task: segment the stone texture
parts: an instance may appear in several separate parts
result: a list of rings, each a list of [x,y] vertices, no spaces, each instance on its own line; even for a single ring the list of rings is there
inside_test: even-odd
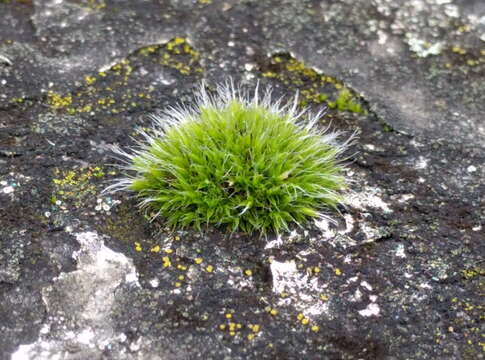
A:
[[[483,180],[485,169],[485,4],[479,0],[452,0],[218,1],[0,0],[0,297],[0,359],[283,359],[483,359],[482,327],[485,184]],[[170,232],[159,223],[149,223],[127,195],[106,195],[100,192],[115,176],[109,145],[132,146],[134,129],[150,125],[148,114],[179,101],[190,102],[194,87],[204,79],[210,88],[230,76],[247,87],[272,85],[276,96],[290,97],[299,89],[303,102],[316,109],[335,99],[342,85],[349,90],[365,111],[358,113],[330,109],[320,124],[360,134],[352,149],[348,175],[353,181],[349,204],[335,224],[320,222],[280,237],[262,238],[222,233],[218,230]]]

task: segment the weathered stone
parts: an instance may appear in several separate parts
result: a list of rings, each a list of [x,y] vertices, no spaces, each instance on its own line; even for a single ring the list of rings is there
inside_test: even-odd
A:
[[[267,358],[412,359],[483,359],[483,341],[481,333],[485,207],[485,131],[483,117],[485,110],[485,5],[481,0],[350,1],[220,1],[0,0],[0,255],[0,358],[27,359],[262,359]],[[276,96],[291,97],[299,89],[302,103],[315,108],[334,102],[343,86],[361,111],[330,109],[321,122],[348,132],[358,130],[359,136],[350,152],[349,177],[353,180],[347,209],[336,215],[337,224],[321,221],[280,237],[259,238],[215,230],[171,232],[160,223],[150,223],[128,196],[100,193],[115,175],[109,150],[111,145],[131,146],[135,128],[150,126],[149,114],[180,101],[191,102],[194,86],[204,79],[210,87],[230,76],[247,87],[272,85]]]

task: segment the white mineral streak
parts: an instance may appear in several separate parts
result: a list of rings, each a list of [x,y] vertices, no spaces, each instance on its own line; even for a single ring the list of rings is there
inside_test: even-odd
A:
[[[353,193],[349,194],[348,199],[349,205],[353,207],[358,209],[375,208],[380,209],[386,213],[391,213],[392,211],[386,203],[379,197],[380,193],[379,189],[371,187],[365,187],[358,193]]]
[[[0,62],[5,63],[9,65],[12,65],[13,64],[11,60],[5,56],[0,54]]]
[[[361,284],[361,286],[365,288],[370,291],[372,291],[373,288],[372,287],[368,282],[364,281],[362,281]]]
[[[400,203],[405,203],[414,198],[416,197],[412,194],[404,194],[402,195],[396,200]]]
[[[320,231],[320,238],[329,242],[334,246],[338,245],[347,248],[357,245],[356,241],[347,235],[353,231],[356,225],[356,220],[349,214],[344,214],[345,225],[345,229],[337,229],[333,224],[331,220],[325,218],[315,220],[315,225]],[[385,213],[392,213],[392,211],[387,203],[384,202],[380,196],[381,190],[373,187],[365,187],[359,192],[354,192],[347,195],[347,203],[352,207],[366,212],[370,208],[378,209]],[[380,234],[380,230],[375,228],[373,224],[369,223],[364,220],[359,220],[359,225],[360,229],[366,236],[366,241],[372,241]]]
[[[125,334],[116,334],[113,325],[111,318],[113,307],[115,303],[115,291],[118,286],[129,283],[138,287],[138,276],[132,261],[120,253],[115,252],[105,246],[102,237],[95,232],[84,232],[75,235],[81,248],[72,255],[77,262],[77,270],[61,274],[53,280],[53,284],[43,289],[42,293],[49,319],[40,332],[38,340],[31,344],[20,345],[18,349],[12,356],[11,360],[20,360],[65,359],[70,358],[69,350],[74,346],[78,349],[81,357],[85,355],[97,358],[109,346],[122,340]],[[63,329],[52,334],[49,330],[54,328]]]
[[[404,258],[406,257],[404,245],[402,244],[398,244],[398,247],[397,245],[395,255],[398,257]]]
[[[281,235],[278,235],[276,239],[272,240],[267,242],[265,246],[265,249],[278,248],[282,246],[283,244],[284,243],[282,238]]]
[[[415,169],[420,170],[420,169],[424,169],[428,167],[429,159],[425,159],[424,157],[420,156],[419,157],[419,158],[415,165]]]
[[[8,194],[13,193],[14,191],[14,187],[10,186],[8,186],[2,189],[2,191],[3,193]]]
[[[473,165],[471,165],[467,167],[467,172],[472,173],[476,172],[477,168]]]
[[[380,312],[380,310],[379,306],[375,303],[370,303],[366,308],[360,311],[358,311],[360,315],[365,317],[374,316],[378,316]]]
[[[429,43],[422,39],[409,35],[407,41],[411,51],[413,51],[417,56],[425,58],[431,55],[439,55],[445,46],[444,42],[437,42],[433,44]]]
[[[290,304],[295,307],[298,311],[311,318],[319,315],[323,313],[330,315],[328,309],[328,302],[322,303],[319,302],[315,303],[315,297],[324,292],[325,285],[318,285],[318,277],[310,277],[307,273],[298,270],[296,264],[293,260],[285,262],[280,262],[273,260],[270,266],[273,280],[273,292],[278,294],[285,293],[290,296],[280,299],[278,305],[282,306]]]

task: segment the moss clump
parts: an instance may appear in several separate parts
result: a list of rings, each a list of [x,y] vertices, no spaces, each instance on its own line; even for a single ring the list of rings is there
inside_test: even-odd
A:
[[[295,106],[280,106],[279,102],[272,103],[268,92],[261,100],[257,94],[252,98],[238,91],[232,86],[220,86],[216,96],[210,96],[202,89],[194,109],[170,109],[157,119],[154,130],[149,134],[144,133],[147,142],[140,144],[141,148],[130,154],[119,149],[117,153],[127,161],[128,175],[107,189],[134,191],[141,200],[141,205],[149,207],[156,214],[164,217],[171,226],[194,226],[199,229],[206,223],[246,232],[258,231],[262,233],[287,231],[290,223],[302,224],[311,217],[321,217],[325,208],[335,208],[343,199],[339,191],[346,186],[338,156],[346,147],[335,143],[338,133],[326,133],[313,127],[319,117],[296,113]]]

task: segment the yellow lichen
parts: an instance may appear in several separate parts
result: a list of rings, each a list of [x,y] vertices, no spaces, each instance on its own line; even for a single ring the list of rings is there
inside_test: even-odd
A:
[[[96,77],[92,76],[85,76],[85,81],[87,85],[91,85],[95,83],[96,79]]]
[[[155,246],[150,249],[150,252],[158,253],[160,250],[160,246],[158,245]]]
[[[169,258],[170,257],[165,256],[163,258],[162,256],[163,266],[165,268],[169,267],[171,266],[171,262]]]
[[[72,103],[72,96],[70,95],[64,96],[64,97],[52,91],[48,91],[48,104],[55,109],[59,109],[67,107],[71,105]]]
[[[87,0],[87,4],[89,8],[93,10],[97,10],[104,9],[106,6],[106,4],[104,0]]]
[[[94,178],[100,178],[105,175],[104,171],[99,167],[98,166],[64,171],[57,169],[53,170],[55,176],[52,181],[54,185],[54,190],[53,197],[64,202],[74,202],[74,206],[85,206],[82,200],[88,197],[91,197],[98,192],[97,187],[90,182]]]
[[[468,52],[467,51],[459,46],[454,46],[451,48],[452,52],[456,53],[460,55],[464,55]]]
[[[485,274],[485,268],[477,267],[469,269],[463,270],[462,269],[462,274],[465,279],[468,280],[472,279],[478,276],[484,276]]]

